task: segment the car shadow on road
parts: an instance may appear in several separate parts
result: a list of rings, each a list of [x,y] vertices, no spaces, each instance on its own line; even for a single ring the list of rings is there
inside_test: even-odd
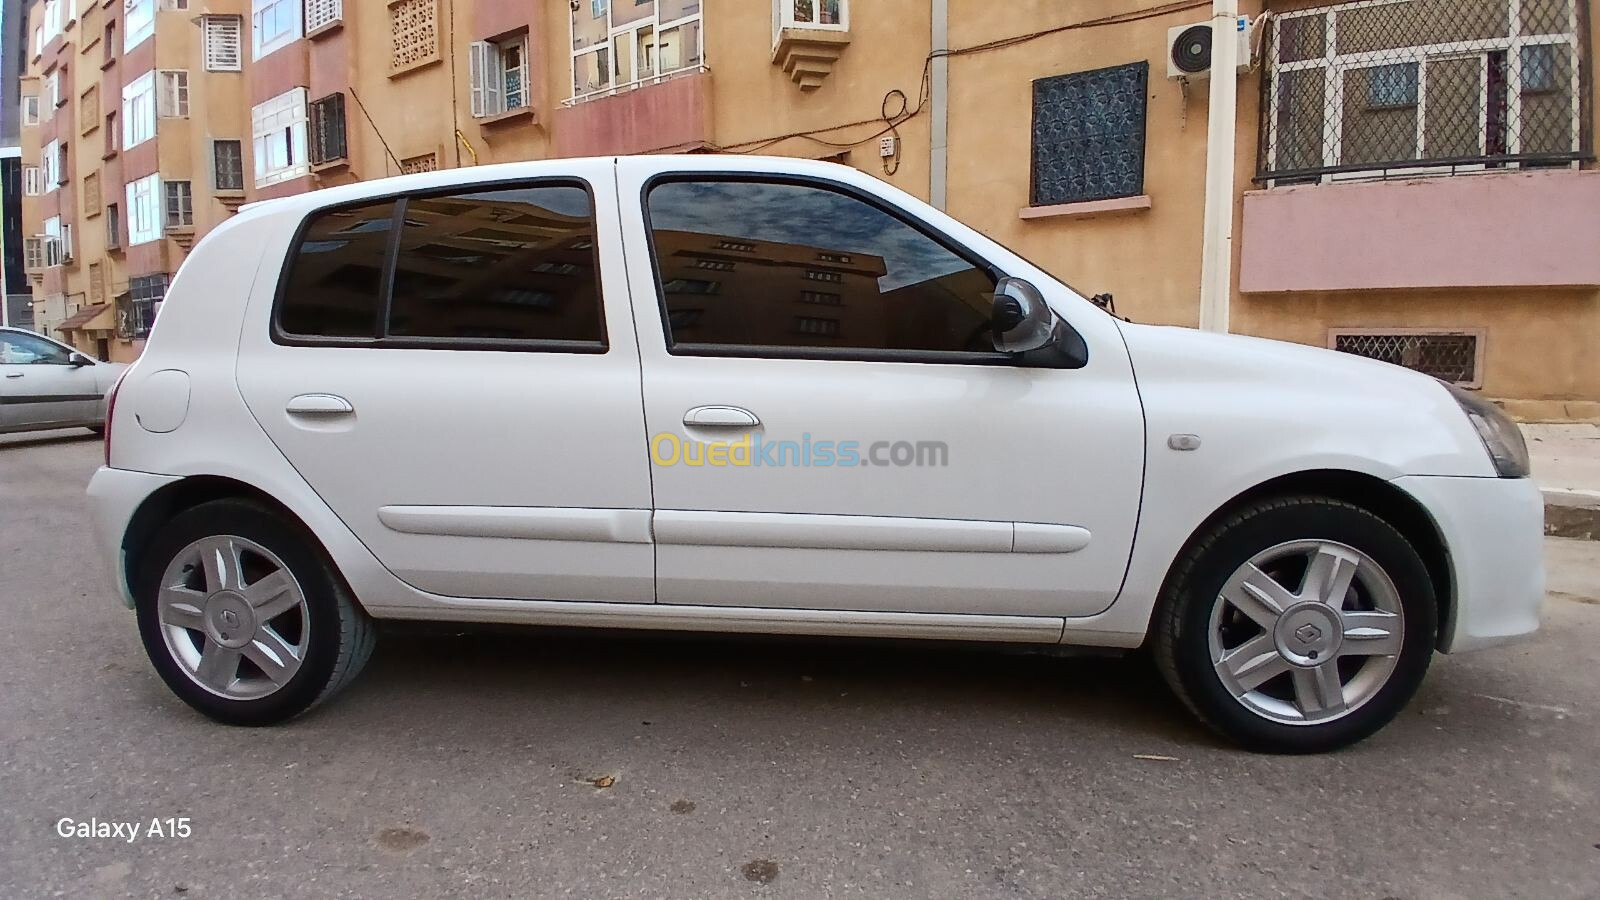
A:
[[[1135,740],[1146,746],[1221,744],[1188,717],[1144,655],[1069,657],[1017,648],[918,642],[660,634],[527,631],[402,631],[385,633],[373,662],[342,707],[405,708],[414,721],[431,722],[471,706],[477,719],[501,722],[536,719],[542,728],[567,715],[592,721],[595,716],[650,722],[669,717],[737,732],[780,730],[795,735],[842,734],[886,726],[916,728],[931,725],[1034,733],[1084,729]]]

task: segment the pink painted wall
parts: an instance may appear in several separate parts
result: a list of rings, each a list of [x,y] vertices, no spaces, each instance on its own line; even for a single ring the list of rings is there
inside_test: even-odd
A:
[[[1600,286],[1600,171],[1568,171],[1466,175],[1398,181],[1309,185],[1248,192],[1244,195],[1240,282],[1241,292],[1306,292],[1425,288]]]
[[[551,119],[556,157],[573,157],[674,151],[692,149],[711,142],[711,86],[708,72],[672,78],[662,83],[625,92],[615,96],[577,103],[571,107],[557,109]]]

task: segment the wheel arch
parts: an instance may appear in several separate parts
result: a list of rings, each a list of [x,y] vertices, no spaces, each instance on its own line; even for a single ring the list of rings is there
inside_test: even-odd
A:
[[[1337,469],[1316,469],[1284,474],[1265,481],[1235,495],[1219,507],[1190,533],[1164,578],[1160,597],[1167,597],[1178,565],[1197,541],[1202,539],[1218,521],[1243,506],[1267,498],[1294,495],[1314,495],[1342,501],[1362,508],[1387,521],[1414,547],[1423,561],[1433,585],[1438,606],[1438,628],[1441,641],[1452,625],[1455,602],[1454,576],[1447,545],[1435,519],[1416,498],[1387,480],[1357,471]]]
[[[301,517],[285,504],[267,492],[253,485],[227,476],[211,475],[192,475],[166,485],[153,492],[142,501],[130,519],[122,540],[122,566],[126,585],[134,585],[143,560],[143,554],[161,526],[183,512],[206,503],[226,499],[245,500],[256,503],[274,512],[300,531],[306,539],[323,557],[336,575],[343,577],[327,549]]]

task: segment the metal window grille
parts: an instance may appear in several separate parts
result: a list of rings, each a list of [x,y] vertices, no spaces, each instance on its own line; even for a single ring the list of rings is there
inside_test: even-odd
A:
[[[1264,31],[1258,181],[1301,182],[1342,177],[1568,165],[1593,157],[1587,0],[1363,0],[1274,14]]]
[[[242,67],[242,18],[238,16],[207,16],[203,18],[205,69],[209,71],[240,71]]]
[[[1040,79],[1033,82],[1031,201],[1035,207],[1134,196],[1143,194],[1148,62],[1137,63]]]
[[[1352,332],[1336,332],[1331,335],[1331,345],[1335,350],[1403,366],[1455,384],[1473,387],[1481,385],[1479,334],[1457,332],[1395,332],[1356,331]]]
[[[306,30],[309,32],[342,20],[342,0],[306,0],[305,14],[306,18]]]
[[[217,191],[244,191],[244,182],[242,152],[242,142],[238,140],[215,140],[213,144],[214,184]]]
[[[337,92],[313,102],[310,111],[311,143],[311,162],[318,165],[347,158],[345,106],[343,93]]]

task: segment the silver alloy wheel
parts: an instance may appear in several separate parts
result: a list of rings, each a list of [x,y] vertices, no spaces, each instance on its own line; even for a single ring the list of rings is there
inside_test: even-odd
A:
[[[168,652],[195,684],[216,695],[230,699],[250,700],[270,695],[288,683],[298,671],[309,643],[310,619],[304,592],[283,561],[260,544],[239,536],[225,535],[204,538],[188,545],[171,560],[163,575],[156,608]]]
[[[1210,618],[1209,639],[1212,664],[1225,689],[1249,711],[1276,722],[1295,725],[1323,724],[1346,716],[1376,695],[1394,671],[1404,641],[1404,615],[1399,595],[1390,578],[1370,556],[1348,545],[1332,541],[1302,540],[1277,545],[1257,554],[1232,574],[1217,598]]]

